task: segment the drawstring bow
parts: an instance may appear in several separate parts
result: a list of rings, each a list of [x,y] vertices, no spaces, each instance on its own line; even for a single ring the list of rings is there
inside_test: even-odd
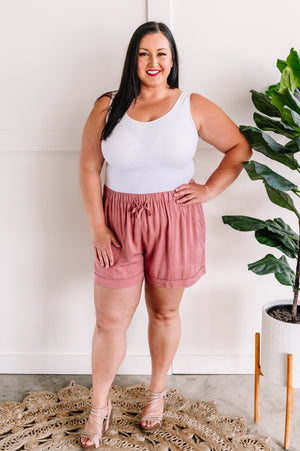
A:
[[[135,200],[134,205],[131,211],[131,212],[137,216],[139,216],[144,209],[149,217],[151,215],[151,211],[148,202],[145,202],[142,204],[136,201]]]

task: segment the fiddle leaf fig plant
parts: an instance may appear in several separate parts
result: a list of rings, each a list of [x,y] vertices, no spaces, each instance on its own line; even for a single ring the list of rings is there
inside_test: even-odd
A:
[[[253,103],[258,111],[254,113],[253,117],[256,127],[243,125],[239,127],[253,150],[289,168],[297,177],[293,176],[293,181],[287,179],[266,165],[253,160],[241,163],[252,181],[260,180],[263,184],[269,200],[276,205],[292,212],[297,218],[300,229],[300,212],[294,201],[300,197],[300,192],[297,184],[299,179],[300,167],[295,155],[300,151],[300,55],[292,48],[286,60],[277,59],[277,67],[281,73],[280,83],[271,86],[263,93],[251,90]],[[256,240],[260,243],[278,249],[283,254],[278,258],[270,253],[261,259],[248,265],[248,269],[256,274],[261,275],[273,273],[279,283],[292,287],[293,291],[292,322],[296,322],[299,293],[300,259],[300,252],[299,235],[287,224],[280,218],[264,220],[246,216],[222,216],[223,222],[240,231],[254,231]],[[278,142],[266,132],[272,132],[281,136],[280,142]],[[295,267],[291,267],[286,257],[295,261]]]

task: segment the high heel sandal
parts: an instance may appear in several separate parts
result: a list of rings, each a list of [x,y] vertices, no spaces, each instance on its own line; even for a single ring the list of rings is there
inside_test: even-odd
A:
[[[90,432],[86,430],[82,431],[80,439],[80,445],[82,450],[95,450],[99,448],[102,443],[103,435],[111,425],[113,416],[111,400],[108,397],[108,402],[107,407],[98,409],[91,407],[89,418],[87,424],[93,429],[95,433]],[[95,443],[88,445],[86,445],[81,442],[81,438],[91,439]],[[99,433],[95,427],[91,422],[91,420],[101,426],[101,432]],[[97,421],[97,418],[103,418],[103,423]]]
[[[159,409],[162,405],[158,405],[158,406],[149,410],[145,414],[141,414],[141,417],[139,423],[141,430],[146,433],[151,433],[157,430],[161,427],[163,414],[159,415],[149,415],[150,413],[155,411]],[[167,391],[165,390],[159,393],[155,393],[148,390],[147,402],[146,403],[144,407],[144,409],[148,406],[158,401],[158,400],[162,400],[162,404],[164,404],[164,399],[166,396]],[[140,423],[143,421],[150,421],[155,423],[151,426],[144,426]]]

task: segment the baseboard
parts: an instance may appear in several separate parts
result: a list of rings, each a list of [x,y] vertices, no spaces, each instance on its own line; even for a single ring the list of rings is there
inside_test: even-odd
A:
[[[55,355],[51,354],[45,355],[39,355],[35,354],[27,355],[0,355],[0,372],[10,374],[91,374],[91,357],[89,354],[79,355]],[[151,374],[151,360],[149,355],[127,355],[116,374]]]
[[[254,355],[233,355],[176,355],[173,361],[172,370],[172,374],[254,374]]]
[[[36,354],[26,355],[0,355],[0,372],[8,374],[91,374],[91,358],[89,354],[79,355],[55,355],[51,354],[45,355],[40,355]],[[254,366],[254,355],[176,355],[171,368],[168,374],[252,374]],[[127,355],[116,374],[142,374],[147,375],[151,374],[151,360],[149,355]]]

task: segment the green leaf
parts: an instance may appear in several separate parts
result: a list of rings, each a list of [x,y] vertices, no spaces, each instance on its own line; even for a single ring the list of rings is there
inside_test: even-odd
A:
[[[222,217],[223,223],[229,225],[233,228],[239,231],[255,231],[265,227],[265,221],[260,220],[255,218],[240,215],[240,216],[235,215],[229,216],[228,215]]]
[[[291,108],[299,114],[300,114],[300,100],[296,94],[297,94],[297,89],[299,89],[299,87],[294,90],[294,94],[291,90],[288,91],[290,99],[292,104]]]
[[[265,223],[268,229],[271,231],[280,235],[283,235],[294,241],[297,246],[297,250],[298,249],[299,237],[299,235],[293,231],[291,227],[281,218],[276,218],[273,220],[266,220]]]
[[[253,118],[257,126],[258,127],[262,130],[267,131],[272,131],[278,134],[284,135],[285,136],[289,138],[293,138],[299,135],[299,133],[292,128],[279,121],[272,119],[255,112],[253,115]]]
[[[292,127],[298,132],[298,136],[300,133],[300,115],[294,111],[289,108],[290,107],[285,106],[282,111],[282,117],[284,121]]]
[[[286,61],[279,59],[277,59],[277,66],[281,73],[283,72],[283,71],[287,66],[287,65]]]
[[[291,116],[294,124],[295,124],[299,131],[300,131],[300,115],[294,111],[289,109],[290,111]]]
[[[293,231],[289,225],[284,222],[281,218],[276,218],[273,220],[268,220],[264,221],[253,217],[232,215],[233,216],[222,216],[223,223],[230,225],[233,229],[244,232],[247,231],[255,231],[255,236],[258,242],[265,245],[278,248],[280,250],[286,255],[291,258],[297,258],[298,250],[299,236]]]
[[[267,96],[271,97],[274,90],[277,90],[277,92],[280,88],[280,82],[274,85],[270,85],[266,91],[267,92],[265,92]]]
[[[280,90],[287,88],[291,89],[293,92],[300,84],[300,57],[298,53],[291,47],[290,53],[286,60],[287,66],[282,73],[280,85]]]
[[[292,271],[284,255],[278,259],[272,254],[267,254],[264,258],[248,265],[248,270],[250,270],[256,274],[261,275],[272,273],[283,273]]]
[[[252,96],[252,100],[256,108],[261,112],[267,115],[267,116],[276,117],[281,117],[280,113],[277,108],[273,105],[272,106],[271,101],[269,97],[264,93],[260,93],[254,90],[251,90]]]
[[[272,187],[266,183],[264,183],[269,199],[275,204],[282,207],[294,212],[300,220],[300,215],[294,205],[292,198],[286,193],[282,191],[276,189]]]
[[[287,166],[291,169],[298,169],[299,166],[297,160],[293,156],[289,154],[290,150],[286,147],[278,143],[266,133],[262,132],[258,129],[254,127],[240,125],[240,130],[244,135],[252,148],[268,157],[281,163]]]
[[[266,220],[265,223],[266,229],[271,233],[273,238],[277,240],[281,243],[275,246],[276,247],[284,252],[288,256],[292,258],[297,257],[298,252],[299,240],[299,236],[293,231],[289,225],[284,222],[281,218],[276,218],[273,220]],[[266,244],[271,245],[271,243],[263,243]]]
[[[266,228],[272,232],[279,235],[283,235],[294,241],[298,246],[299,238],[298,234],[294,232],[288,224],[284,222],[282,218],[276,218],[273,220],[269,219],[265,221],[256,218],[240,215],[228,215],[222,217],[224,224],[228,224],[233,228],[239,231],[254,231]]]
[[[230,225],[233,229],[244,232],[247,231],[255,231],[255,238],[261,243],[272,247],[276,247],[289,257],[296,258],[298,253],[299,236],[280,218],[276,218],[273,220],[268,220],[264,221],[256,218],[239,215],[233,215],[231,216],[222,216],[223,223]]]
[[[287,88],[292,90],[293,92],[300,84],[300,78],[298,78],[298,74],[295,74],[292,69],[293,68],[287,67],[283,70],[283,72],[282,73],[279,90],[282,91]]]
[[[272,94],[271,103],[272,105],[276,107],[281,114],[282,114],[284,107],[288,107],[292,110],[300,114],[300,103],[296,96],[294,95],[290,89],[283,89],[285,90],[278,92],[280,91],[273,90]]]
[[[279,282],[283,285],[290,286],[294,287],[295,283],[295,275],[292,270],[290,272],[282,273],[275,273],[275,276],[278,281]]]
[[[291,152],[295,153],[299,151],[300,151],[300,136],[298,136],[296,137],[287,143],[286,143],[285,147],[289,149]]]
[[[298,251],[298,247],[295,242],[284,235],[277,234],[270,231],[266,228],[255,231],[255,237],[260,244],[263,244],[268,246],[277,248],[290,258],[297,258]]]
[[[242,164],[249,176],[251,180],[262,180],[270,186],[278,190],[283,191],[287,191],[297,189],[296,185],[280,175],[276,173],[266,166],[253,160],[244,162]]]
[[[294,93],[293,93],[295,97],[296,97],[299,102],[300,102],[300,87],[297,87],[294,91]]]

